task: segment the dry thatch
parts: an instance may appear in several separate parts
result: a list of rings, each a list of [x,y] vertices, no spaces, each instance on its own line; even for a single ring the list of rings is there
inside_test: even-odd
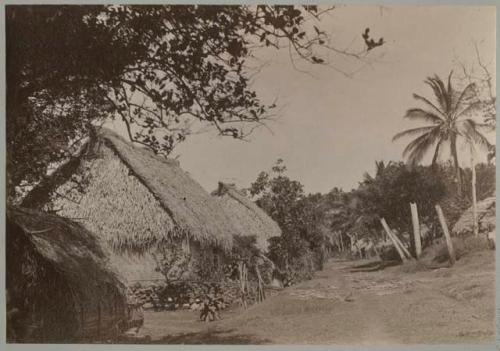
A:
[[[495,228],[496,224],[496,197],[490,197],[478,202],[477,205],[477,211],[479,227],[479,232],[489,232]],[[473,210],[471,206],[470,208],[466,210],[455,224],[453,228],[453,233],[457,235],[467,234],[473,232]]]
[[[246,196],[236,189],[234,185],[226,184],[219,182],[219,186],[217,190],[212,193],[217,199],[227,213],[232,222],[232,224],[237,230],[237,234],[247,236],[255,236],[257,245],[259,249],[266,251],[268,247],[268,240],[269,238],[281,235],[281,230],[277,224],[260,208]]]
[[[116,134],[108,130],[103,130],[100,135],[118,154],[122,160],[146,186],[160,202],[173,221],[177,229],[199,242],[217,245],[225,249],[230,249],[232,245],[232,237],[235,229],[228,223],[228,219],[223,210],[198,183],[179,167],[179,162],[154,155],[151,151],[135,147]]]
[[[111,230],[106,240],[111,242],[113,248],[122,250],[143,251],[156,246],[160,243],[186,237],[205,245],[221,247],[224,251],[232,248],[232,240],[235,230],[221,206],[197,183],[179,167],[179,163],[156,155],[147,149],[135,147],[112,131],[102,129],[79,157],[80,161],[71,163],[59,172],[54,172],[54,183],[50,185],[50,180],[41,184],[28,195],[22,205],[37,208],[49,202],[53,192],[64,193],[57,187],[64,183],[61,179],[69,180],[78,169],[83,172],[90,172],[96,181],[92,185],[100,197],[94,196],[66,202],[64,206],[70,210],[59,212],[70,218],[86,218],[97,227],[89,229],[99,232]],[[103,149],[112,150],[113,156],[102,161]],[[110,216],[116,217],[117,221],[123,220],[127,225],[109,224]],[[152,203],[158,204],[158,209],[151,210]],[[112,159],[121,165],[109,165]],[[118,180],[119,173],[125,174]],[[114,199],[115,203],[110,204],[110,199]],[[117,177],[115,181],[107,179]],[[101,165],[93,166],[101,161]],[[103,217],[99,224],[99,217]]]
[[[106,256],[94,235],[78,224],[57,216],[21,208],[8,208],[7,213],[7,288],[9,295],[7,309],[11,311],[16,309],[17,313],[8,320],[9,339],[13,342],[71,342],[89,338],[96,339],[117,331],[126,321],[126,307],[125,288],[114,273],[109,268]]]

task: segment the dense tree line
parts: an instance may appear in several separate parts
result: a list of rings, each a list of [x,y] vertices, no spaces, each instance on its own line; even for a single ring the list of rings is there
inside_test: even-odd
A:
[[[347,234],[357,233],[358,238],[368,238],[375,242],[382,240],[384,233],[379,219],[385,218],[389,225],[400,234],[406,233],[409,238],[410,249],[414,252],[410,202],[417,203],[420,223],[426,226],[432,235],[441,236],[434,206],[439,203],[442,207],[451,227],[466,208],[470,207],[472,199],[470,190],[458,197],[456,190],[455,168],[452,162],[430,166],[419,166],[409,165],[402,162],[376,162],[374,175],[366,173],[356,189],[345,191],[336,187],[326,194],[305,194],[301,183],[288,177],[283,160],[278,160],[270,172],[261,172],[255,182],[251,184],[249,191],[256,201],[280,226],[283,232],[282,236],[270,239],[269,257],[283,270],[288,279],[304,279],[311,276],[314,271],[321,268],[327,257],[325,248],[332,243],[332,238],[344,242],[346,251],[350,250],[350,239]],[[476,168],[478,188],[478,201],[495,194],[495,166],[490,164],[478,164]],[[464,169],[463,173],[466,181],[470,180],[471,169]],[[341,255],[338,245],[331,255]]]

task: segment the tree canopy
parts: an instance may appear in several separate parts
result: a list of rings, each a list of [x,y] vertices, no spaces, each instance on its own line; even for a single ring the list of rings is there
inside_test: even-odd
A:
[[[304,195],[303,186],[300,182],[290,179],[286,174],[286,167],[280,158],[270,172],[261,172],[256,180],[250,187],[250,194],[256,198],[256,203],[267,212],[269,216],[277,222],[282,231],[282,236],[270,239],[269,256],[289,277],[298,276],[309,276],[316,268],[321,268],[324,260],[322,248],[325,239],[321,227],[326,209],[322,205],[322,195],[318,194]]]
[[[413,120],[423,121],[430,124],[425,126],[409,129],[394,135],[393,142],[403,137],[416,136],[403,150],[403,157],[407,156],[410,163],[415,164],[419,163],[430,149],[434,147],[433,165],[435,164],[440,153],[442,145],[446,143],[450,145],[451,154],[453,159],[457,177],[458,193],[462,193],[463,184],[458,159],[457,143],[459,138],[476,143],[488,149],[491,144],[480,131],[481,127],[486,127],[481,123],[477,123],[472,117],[472,113],[478,108],[479,100],[471,101],[475,96],[475,83],[470,83],[462,90],[456,90],[452,82],[452,72],[450,72],[446,84],[439,76],[428,77],[424,82],[433,90],[435,103],[417,94],[413,94],[414,98],[424,104],[427,109],[417,108],[412,108],[407,111],[404,117]]]
[[[144,145],[157,153],[166,155],[189,134],[193,123],[206,123],[223,135],[242,139],[249,131],[248,126],[263,123],[274,106],[262,102],[250,85],[248,61],[257,47],[279,48],[286,44],[303,59],[317,65],[326,62],[314,52],[316,47],[327,45],[327,35],[316,26],[304,26],[308,18],[318,20],[322,13],[316,6],[205,6],[201,5],[95,6],[6,6],[7,80],[7,112],[8,182],[10,196],[16,186],[35,183],[45,176],[50,165],[59,162],[73,153],[78,144],[96,124],[108,117],[118,117],[124,122],[131,140]]]

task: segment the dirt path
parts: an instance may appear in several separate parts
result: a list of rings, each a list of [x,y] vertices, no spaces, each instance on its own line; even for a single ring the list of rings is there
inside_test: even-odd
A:
[[[140,333],[150,335],[153,342],[165,343],[276,344],[354,344],[359,345],[465,343],[494,343],[495,298],[494,271],[494,252],[485,251],[475,253],[461,259],[453,268],[404,274],[402,266],[367,272],[353,272],[354,265],[361,262],[346,262],[331,260],[323,271],[317,273],[313,279],[282,291],[258,305],[252,306],[247,311],[235,310],[223,313],[224,320],[211,323],[197,322],[195,312],[183,311],[147,314],[145,327]]]

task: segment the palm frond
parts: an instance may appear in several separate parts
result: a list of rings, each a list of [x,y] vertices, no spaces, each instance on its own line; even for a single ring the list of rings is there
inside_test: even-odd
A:
[[[424,82],[431,87],[438,102],[442,110],[446,113],[447,113],[448,109],[448,104],[446,96],[447,91],[445,86],[441,79],[436,75],[433,77],[428,77]]]
[[[452,73],[453,75],[453,69],[448,76],[448,81],[447,92],[445,96],[447,100],[448,107],[448,111],[451,111],[453,103],[454,90],[451,83]]]
[[[373,181],[374,179],[368,172],[364,172],[363,177],[363,182],[365,183],[369,183]]]
[[[439,140],[440,133],[439,128],[435,128],[435,129],[429,132],[418,137],[411,142],[407,145],[403,152],[403,157],[408,157],[408,162],[413,165],[419,163],[422,159],[431,146]]]
[[[416,138],[409,143],[408,144],[403,151],[403,157],[405,157],[410,153],[411,153],[414,148],[419,145],[419,144],[423,139],[427,138],[429,133],[424,134]]]
[[[431,112],[418,108],[413,108],[408,110],[407,110],[405,115],[404,118],[415,120],[417,119],[422,120],[436,124],[440,124],[440,123],[444,122],[444,120],[435,114]]]
[[[403,137],[410,136],[423,133],[428,132],[435,128],[440,128],[434,125],[432,126],[428,126],[416,128],[409,129],[398,133],[393,136],[392,140],[393,142]]]
[[[458,111],[459,108],[461,104],[468,96],[468,94],[476,92],[475,91],[475,87],[476,87],[475,83],[471,83],[464,88],[455,102],[453,109],[454,112]]]
[[[423,102],[428,105],[437,112],[437,116],[443,115],[444,113],[443,111],[436,106],[430,101],[426,98],[417,94],[416,95],[414,92],[413,97],[417,100],[423,101]]]
[[[478,124],[474,120],[470,119],[463,120],[462,127],[463,127],[460,134],[467,139],[472,141],[478,145],[488,150],[492,147],[492,145],[483,134],[478,131]]]
[[[464,109],[459,112],[456,112],[454,118],[454,120],[456,120],[463,116],[467,116],[470,112],[476,109],[481,105],[481,101],[475,101],[475,102],[468,104]]]

